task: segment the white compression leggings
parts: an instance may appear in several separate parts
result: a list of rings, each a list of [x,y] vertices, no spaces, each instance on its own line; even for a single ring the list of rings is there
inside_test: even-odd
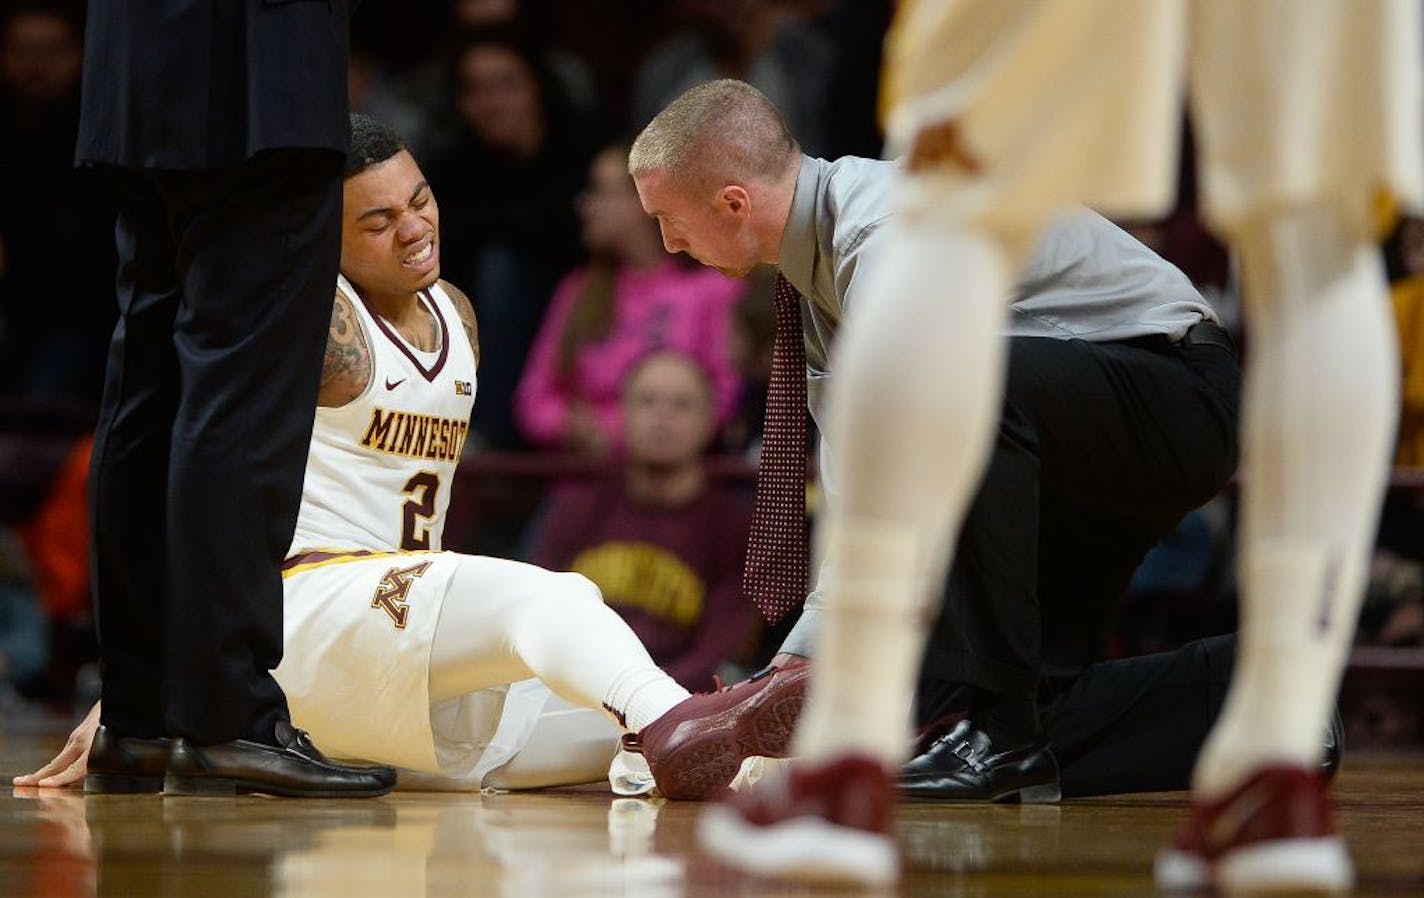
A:
[[[1009,283],[1005,255],[998,240],[928,216],[900,215],[886,225],[885,256],[874,271],[863,306],[851,312],[840,335],[838,370],[830,385],[825,434],[834,457],[838,485],[817,534],[825,606],[816,651],[819,667],[797,738],[796,753],[815,758],[858,752],[897,765],[909,744],[910,709],[930,611],[931,584],[940,582],[952,539],[978,479],[997,422],[1004,340],[1000,337],[1008,303]]]
[[[460,565],[452,577],[432,642],[429,681],[431,703],[536,676],[560,697],[574,705],[594,709],[611,706],[626,714],[627,728],[637,731],[689,694],[662,672],[624,621],[604,603],[596,585],[579,574],[550,572],[532,565],[480,556],[460,556]]]
[[[1226,705],[1198,763],[1195,786],[1207,795],[1226,791],[1257,764],[1281,761],[1309,765],[1316,763],[1362,599],[1399,405],[1399,370],[1393,319],[1380,260],[1364,213],[1323,201],[1315,206],[1273,212],[1241,228],[1238,240],[1252,344],[1244,397],[1242,521],[1240,540],[1242,615],[1238,663]]]

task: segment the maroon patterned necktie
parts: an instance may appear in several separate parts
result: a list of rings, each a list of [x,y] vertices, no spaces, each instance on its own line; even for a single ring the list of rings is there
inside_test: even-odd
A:
[[[780,275],[775,286],[776,327],[753,514],[744,577],[744,590],[769,623],[774,623],[805,600],[807,572],[806,489],[806,366],[799,293]]]

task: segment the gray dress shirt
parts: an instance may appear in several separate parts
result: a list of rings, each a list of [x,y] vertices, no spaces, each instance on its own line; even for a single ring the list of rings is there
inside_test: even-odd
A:
[[[1014,290],[1008,335],[1109,342],[1159,334],[1177,340],[1194,324],[1219,318],[1184,274],[1103,216],[1085,208],[1064,213],[1049,223],[1032,248]],[[803,296],[802,318],[807,357],[808,403],[818,425],[837,327],[846,311],[860,302],[874,267],[884,255],[885,224],[892,214],[889,188],[897,163],[848,156],[832,162],[804,155],[781,247],[780,271]],[[812,591],[800,621],[782,646],[782,651],[809,655],[821,605],[819,592]],[[828,489],[834,490],[830,449],[822,442],[821,470]],[[945,301],[956,301],[950,289]]]

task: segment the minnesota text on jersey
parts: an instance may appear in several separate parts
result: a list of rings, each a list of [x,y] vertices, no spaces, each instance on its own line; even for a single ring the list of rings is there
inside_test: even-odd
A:
[[[469,427],[469,421],[393,410],[389,411],[378,407],[372,409],[369,425],[361,442],[362,446],[384,453],[414,458],[422,458],[443,461],[457,461],[460,457]]]

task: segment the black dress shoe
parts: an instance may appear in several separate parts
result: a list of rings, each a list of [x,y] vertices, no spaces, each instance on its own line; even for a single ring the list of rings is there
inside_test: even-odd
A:
[[[1055,803],[1061,798],[1058,765],[1046,741],[1041,738],[1028,744],[1007,749],[994,745],[989,736],[966,718],[902,768],[899,784],[900,794],[911,798],[958,801],[997,801],[1015,797],[1026,803]]]
[[[165,794],[215,796],[257,793],[291,797],[372,797],[387,794],[396,784],[396,771],[389,766],[341,764],[328,759],[315,747],[306,733],[280,720],[276,726],[276,746],[241,739],[211,746],[197,746],[183,739],[174,740],[163,788]]]
[[[88,756],[84,790],[90,793],[156,793],[161,791],[168,764],[172,741],[165,738],[140,738],[121,735],[106,725],[100,725],[95,732]]]

